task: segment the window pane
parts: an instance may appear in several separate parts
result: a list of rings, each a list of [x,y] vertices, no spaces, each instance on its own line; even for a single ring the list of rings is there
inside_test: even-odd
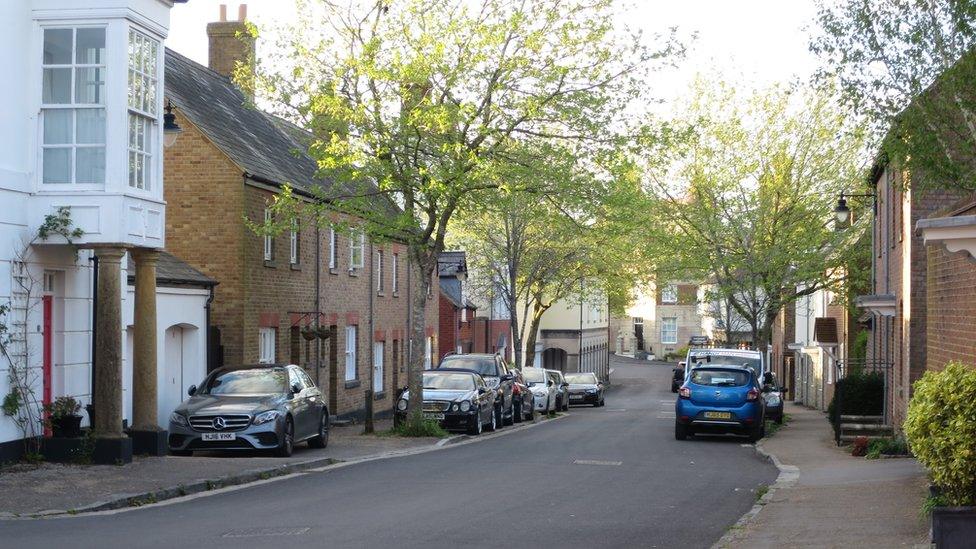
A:
[[[83,28],[77,30],[76,45],[76,63],[81,64],[102,64],[105,53],[105,29],[101,28]]]
[[[86,184],[99,183],[103,183],[105,178],[105,151],[104,147],[85,147],[76,149],[76,183]]]
[[[43,73],[42,94],[42,102],[46,104],[61,104],[70,103],[71,69],[66,68],[62,69],[44,69]]]
[[[75,102],[81,104],[104,104],[104,90],[105,86],[104,77],[104,68],[77,68],[75,75]]]
[[[135,187],[137,183],[136,168],[136,153],[130,151],[128,157],[129,155],[128,168],[128,181],[129,185]]]
[[[43,135],[43,144],[67,144],[72,142],[72,117],[73,111],[66,109],[59,109],[55,110],[45,110],[43,113],[44,122]]]
[[[71,163],[71,149],[66,148],[50,149],[43,150],[43,183],[57,184],[64,183],[70,183]]]
[[[102,109],[77,109],[77,133],[76,142],[82,144],[101,144],[105,143],[105,111]]]
[[[44,34],[43,64],[71,64],[72,37],[72,29],[45,29]]]

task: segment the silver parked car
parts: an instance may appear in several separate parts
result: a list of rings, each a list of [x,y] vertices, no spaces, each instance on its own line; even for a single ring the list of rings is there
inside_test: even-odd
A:
[[[556,407],[557,411],[567,411],[569,408],[569,384],[563,374],[563,373],[557,370],[545,370],[553,380],[556,388]]]
[[[522,370],[523,376],[530,389],[534,396],[534,406],[536,411],[543,414],[547,414],[556,411],[556,401],[557,391],[555,383],[546,370],[539,368],[531,367],[527,367]]]
[[[306,441],[311,448],[323,448],[327,446],[329,431],[329,413],[321,393],[304,370],[294,365],[263,365],[219,368],[208,375],[198,388],[192,385],[188,391],[190,398],[179,405],[170,417],[168,443],[173,455],[191,455],[194,450],[274,450],[279,457],[291,456],[296,443]]]

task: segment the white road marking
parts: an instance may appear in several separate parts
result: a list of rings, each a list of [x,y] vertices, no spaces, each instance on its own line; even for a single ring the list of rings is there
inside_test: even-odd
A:
[[[221,535],[225,538],[240,538],[263,537],[292,536],[302,535],[310,531],[310,527],[305,527],[289,528],[256,528],[232,531]]]
[[[622,461],[615,461],[593,460],[574,460],[573,464],[584,465],[611,466],[618,466],[622,465]]]

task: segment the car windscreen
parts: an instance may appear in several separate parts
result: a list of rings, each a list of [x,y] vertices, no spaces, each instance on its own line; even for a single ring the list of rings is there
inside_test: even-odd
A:
[[[690,357],[691,362],[691,366],[695,366],[700,361],[703,365],[718,366],[743,366],[748,367],[758,374],[761,367],[761,359],[758,357],[750,357],[714,354],[696,356],[693,353]]]
[[[494,359],[490,358],[484,358],[468,357],[457,355],[457,356],[445,358],[441,363],[441,367],[463,369],[474,371],[484,376],[498,376]]]
[[[283,368],[262,368],[258,369],[234,370],[220,374],[211,379],[203,394],[218,395],[248,395],[277,394],[286,392],[288,385],[288,372]]]
[[[596,384],[598,381],[594,373],[572,373],[565,375],[567,382],[571,384]]]
[[[527,383],[531,384],[538,383],[546,383],[546,375],[545,371],[539,368],[526,368],[522,370],[523,376]]]
[[[473,375],[459,373],[425,373],[423,376],[423,386],[425,389],[448,390],[475,390],[475,384]]]
[[[749,372],[723,369],[697,368],[692,370],[690,379],[691,383],[708,386],[723,387],[734,387],[745,386],[750,380]]]

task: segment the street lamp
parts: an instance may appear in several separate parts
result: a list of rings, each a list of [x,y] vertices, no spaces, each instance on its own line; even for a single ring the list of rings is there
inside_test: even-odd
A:
[[[466,264],[463,262],[459,262],[456,269],[455,276],[459,283],[460,313],[455,323],[455,341],[456,351],[458,354],[462,354],[462,348],[460,342],[460,324],[465,320],[466,310],[466,306],[463,293],[463,284],[467,279],[467,273]]]
[[[172,112],[174,108],[171,103],[172,102],[167,101],[165,108],[163,131],[164,131],[164,147],[167,148],[171,147],[183,130],[175,121],[175,114]]]
[[[851,212],[847,204],[844,193],[841,191],[837,205],[834,210],[836,219],[839,226],[846,226],[850,218]]]

